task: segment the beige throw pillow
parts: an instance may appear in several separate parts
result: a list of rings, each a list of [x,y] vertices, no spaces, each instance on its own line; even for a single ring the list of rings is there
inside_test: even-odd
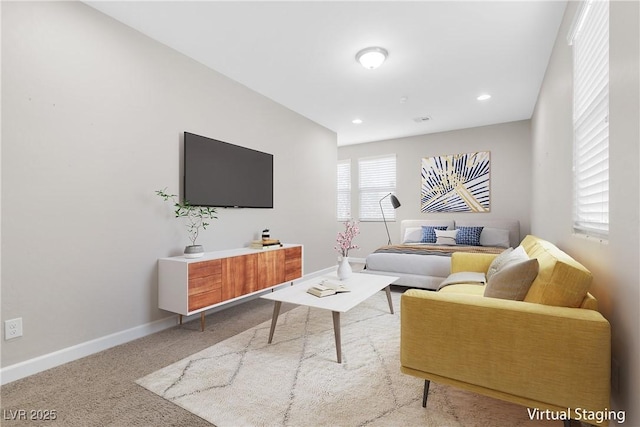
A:
[[[493,274],[487,282],[484,293],[484,297],[488,297],[523,301],[537,275],[539,270],[538,260],[534,258],[523,261],[509,263]]]

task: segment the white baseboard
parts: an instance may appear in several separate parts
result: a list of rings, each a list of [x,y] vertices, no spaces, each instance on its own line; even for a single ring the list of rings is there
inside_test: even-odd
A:
[[[99,352],[161,331],[174,326],[178,323],[178,318],[175,314],[171,316],[152,322],[82,343],[11,365],[0,369],[0,385],[4,385],[9,383]],[[335,271],[336,267],[334,266],[308,274],[299,280],[304,280]],[[249,297],[219,306],[206,312],[212,313],[246,301],[252,297]],[[184,317],[183,322],[189,321],[190,317]],[[252,298],[257,298],[261,294],[256,294]],[[191,318],[200,317],[195,315]]]
[[[31,359],[0,369],[0,384],[3,385],[52,368],[128,342],[163,330],[171,327],[177,325],[177,316],[172,316],[166,318],[112,334],[63,349]]]

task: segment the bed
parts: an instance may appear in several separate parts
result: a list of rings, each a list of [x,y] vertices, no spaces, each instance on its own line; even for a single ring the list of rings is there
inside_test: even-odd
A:
[[[467,219],[463,220],[405,220],[401,222],[401,244],[384,246],[379,248],[367,256],[364,273],[371,274],[393,275],[399,277],[393,284],[410,287],[437,290],[443,280],[450,274],[451,254],[456,251],[490,253],[499,253],[508,247],[516,247],[520,242],[520,226],[518,220],[486,219]],[[467,231],[474,228],[477,233],[477,227],[482,227],[479,238],[479,245],[457,244],[446,244],[424,243],[422,237],[422,226],[433,229],[452,231],[456,229]],[[449,233],[437,231],[439,237]]]

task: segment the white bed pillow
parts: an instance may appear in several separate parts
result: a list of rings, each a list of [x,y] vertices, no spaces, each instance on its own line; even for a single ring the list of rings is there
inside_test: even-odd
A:
[[[422,236],[422,228],[420,227],[410,227],[405,229],[405,235],[404,233],[403,243],[417,243],[421,242]]]
[[[508,248],[510,245],[509,234],[509,230],[496,228],[485,227],[482,231],[480,237],[480,245],[483,246],[501,247]]]
[[[456,238],[458,231],[457,229],[451,230],[435,230],[436,238],[436,245],[456,245]]]

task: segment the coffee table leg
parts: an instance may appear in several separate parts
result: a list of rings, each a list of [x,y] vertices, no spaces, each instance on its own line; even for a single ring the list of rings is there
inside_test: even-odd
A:
[[[282,302],[280,301],[275,301],[274,309],[272,319],[269,336],[268,343],[271,343],[274,333]]]
[[[394,314],[394,310],[393,308],[391,295],[390,290],[390,286],[387,286],[385,289],[391,314]]]
[[[341,339],[340,316],[340,312],[332,311],[334,328],[335,341],[337,356],[337,362],[342,364],[341,349]]]

